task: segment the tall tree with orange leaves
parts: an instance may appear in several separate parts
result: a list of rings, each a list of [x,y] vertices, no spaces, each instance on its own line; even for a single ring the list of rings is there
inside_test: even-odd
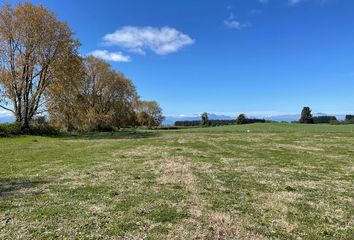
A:
[[[54,14],[41,5],[35,5],[27,3],[21,3],[13,7],[9,4],[5,4],[0,10],[0,107],[13,113],[23,129],[29,128],[29,124],[35,115],[40,113],[46,110],[45,94],[49,86],[57,81],[57,69],[67,64],[70,60],[68,56],[76,55],[79,42],[73,38],[73,33],[65,22],[59,21]]]

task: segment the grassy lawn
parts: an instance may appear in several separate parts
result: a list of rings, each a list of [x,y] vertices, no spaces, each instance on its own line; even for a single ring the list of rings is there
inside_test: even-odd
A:
[[[0,139],[0,239],[354,239],[354,135],[352,126],[277,124],[255,124],[251,125],[176,130],[109,133],[83,136],[54,138],[29,136]]]

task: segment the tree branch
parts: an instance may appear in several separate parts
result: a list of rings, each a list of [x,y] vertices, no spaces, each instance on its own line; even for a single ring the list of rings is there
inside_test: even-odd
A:
[[[12,110],[4,106],[0,105],[0,107],[4,109],[13,113],[14,114],[16,113]]]

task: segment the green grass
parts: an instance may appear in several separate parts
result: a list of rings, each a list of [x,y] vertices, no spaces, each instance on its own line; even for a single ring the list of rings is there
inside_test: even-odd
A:
[[[222,239],[354,239],[354,135],[352,126],[345,125],[252,124],[253,125],[167,130],[109,133],[55,138],[28,136],[0,139],[0,239]]]

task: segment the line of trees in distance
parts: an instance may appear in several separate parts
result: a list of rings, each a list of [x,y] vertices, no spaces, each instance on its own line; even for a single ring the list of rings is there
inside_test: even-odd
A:
[[[260,123],[271,122],[276,122],[263,119],[251,118],[247,118],[245,114],[238,115],[236,119],[228,120],[216,120],[218,119],[209,120],[208,113],[204,112],[201,116],[201,120],[195,120],[177,121],[173,124],[177,127],[195,127],[200,126],[204,127],[213,126],[232,125],[237,124],[239,125],[244,124]],[[314,124],[354,124],[354,115],[346,115],[344,121],[338,121],[335,116],[313,116],[310,107],[304,107],[301,113],[301,117],[298,121],[294,121],[291,123]]]
[[[348,114],[346,115],[344,120],[343,121],[339,121],[335,116],[315,116],[315,118],[312,114],[312,110],[309,108],[311,107],[305,106],[307,107],[303,107],[299,121],[295,121],[294,123],[313,124],[321,124],[325,123],[330,124],[354,124],[354,115],[350,115]]]
[[[265,123],[266,121],[265,119],[249,118],[247,118],[245,114],[240,114],[236,119],[232,120],[209,120],[208,113],[204,112],[201,116],[201,120],[200,121],[196,120],[188,121],[176,121],[174,125],[176,126],[183,127],[193,127],[200,126],[204,127],[213,126],[220,126],[227,125],[242,124],[261,123]]]

